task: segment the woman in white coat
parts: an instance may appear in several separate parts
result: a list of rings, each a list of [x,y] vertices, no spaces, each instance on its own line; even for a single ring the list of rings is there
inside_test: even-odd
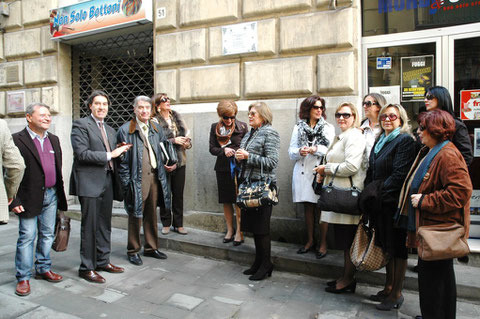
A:
[[[329,146],[335,135],[334,127],[325,121],[326,117],[325,100],[318,96],[310,96],[303,101],[300,106],[299,119],[293,130],[289,148],[288,150],[290,159],[295,161],[292,179],[293,202],[304,204],[307,235],[307,243],[296,252],[299,254],[304,254],[314,248],[313,240],[315,212],[318,195],[315,194],[312,187],[314,176],[313,168],[320,164]],[[318,259],[326,256],[326,235],[328,224],[322,223],[320,227],[321,233],[321,244],[319,249],[316,253]]]

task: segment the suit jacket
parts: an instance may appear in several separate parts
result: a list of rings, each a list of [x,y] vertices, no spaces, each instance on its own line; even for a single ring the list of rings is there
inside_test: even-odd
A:
[[[6,122],[0,118],[0,167],[3,167],[4,171],[2,182],[0,182],[0,221],[7,222],[9,218],[8,209],[8,198],[14,198],[16,194],[23,176],[25,167],[24,161],[18,149],[13,142],[11,134]]]
[[[214,169],[215,171],[224,172],[230,172],[230,164],[229,159],[225,156],[224,149],[220,145],[217,139],[216,134],[216,127],[218,123],[217,121],[211,125],[209,143],[209,150],[211,154],[217,157]],[[235,123],[235,129],[233,133],[230,138],[231,144],[225,146],[235,150],[239,149],[241,141],[243,137],[248,131],[247,124],[243,122],[236,120]]]
[[[45,175],[42,166],[40,157],[36,147],[26,128],[12,135],[14,143],[18,148],[25,162],[26,166],[25,172],[16,197],[11,204],[10,209],[20,205],[24,207],[25,211],[17,215],[22,218],[31,218],[40,214],[42,211],[45,189]],[[64,190],[64,185],[62,173],[62,154],[59,139],[55,134],[48,133],[48,137],[54,150],[56,177],[57,206],[59,210],[66,211],[68,207]]]
[[[100,129],[91,115],[75,121],[74,120],[71,135],[71,141],[74,155],[74,159],[70,181],[70,195],[75,195],[83,197],[99,197],[103,192],[106,181],[108,168],[107,151],[105,147]],[[114,168],[113,178],[114,194],[114,200],[123,201],[121,190],[119,183],[117,161],[113,158]],[[111,151],[116,148],[116,133],[114,129],[105,123],[104,125]]]

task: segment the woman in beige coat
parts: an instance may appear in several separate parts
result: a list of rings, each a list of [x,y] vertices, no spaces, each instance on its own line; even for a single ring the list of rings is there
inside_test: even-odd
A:
[[[363,163],[366,142],[359,127],[359,116],[355,107],[352,103],[345,102],[341,104],[337,109],[335,113],[336,121],[342,132],[340,135],[336,136],[332,144],[326,154],[326,165],[321,165],[315,168],[317,175],[317,181],[327,184],[331,181],[335,170],[337,172],[332,184],[338,187],[345,188],[351,187],[350,177],[354,185],[359,189],[363,189],[363,182],[366,175],[366,171]],[[326,291],[332,293],[355,292],[356,286],[356,281],[354,277],[355,268],[350,259],[350,249],[360,217],[357,215],[341,214],[336,212],[322,211],[321,221],[333,224],[335,235],[335,247],[344,251],[344,273],[342,277],[336,280],[327,283]]]

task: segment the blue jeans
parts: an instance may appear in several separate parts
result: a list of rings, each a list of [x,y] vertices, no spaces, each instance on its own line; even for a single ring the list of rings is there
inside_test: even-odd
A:
[[[54,238],[54,232],[57,208],[57,198],[55,187],[46,189],[44,196],[42,211],[39,215],[31,218],[22,218],[19,213],[19,236],[17,242],[15,261],[17,281],[29,280],[32,276],[31,270],[33,266],[33,254],[34,242],[38,232],[38,237],[35,255],[35,269],[37,273],[44,273],[49,271],[51,266],[50,252]]]

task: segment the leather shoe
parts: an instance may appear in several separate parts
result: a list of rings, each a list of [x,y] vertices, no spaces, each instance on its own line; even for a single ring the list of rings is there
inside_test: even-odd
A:
[[[26,296],[30,294],[30,289],[29,280],[22,280],[24,281],[19,281],[16,286],[16,289],[15,294],[19,296]]]
[[[304,254],[309,252],[312,248],[312,246],[311,246],[307,248],[303,247],[302,246],[299,250],[298,248],[297,254]]]
[[[170,230],[170,227],[163,227],[161,231],[162,234],[165,235],[169,234]]]
[[[51,282],[59,282],[63,280],[63,277],[60,275],[55,273],[50,270],[44,273],[36,273],[35,278],[36,279],[42,279]]]
[[[157,250],[152,250],[154,251],[150,251],[144,252],[144,256],[148,257],[152,257],[158,259],[167,259],[167,255]]]
[[[132,254],[134,255],[127,254],[128,260],[131,263],[135,265],[139,266],[143,264],[143,262],[139,254]]]
[[[174,228],[174,231],[182,235],[187,235],[188,233],[185,229],[184,227],[177,227],[179,228]]]
[[[319,251],[318,251],[314,254],[316,255],[316,259],[320,259],[324,258],[327,254],[327,252],[323,253]]]
[[[91,270],[79,270],[79,277],[80,277],[90,282],[97,283],[105,283],[106,281],[102,276],[95,271]]]
[[[99,267],[98,266],[96,270],[99,271],[105,271],[111,273],[122,273],[124,272],[124,268],[120,267],[118,267],[110,263],[105,266]]]

